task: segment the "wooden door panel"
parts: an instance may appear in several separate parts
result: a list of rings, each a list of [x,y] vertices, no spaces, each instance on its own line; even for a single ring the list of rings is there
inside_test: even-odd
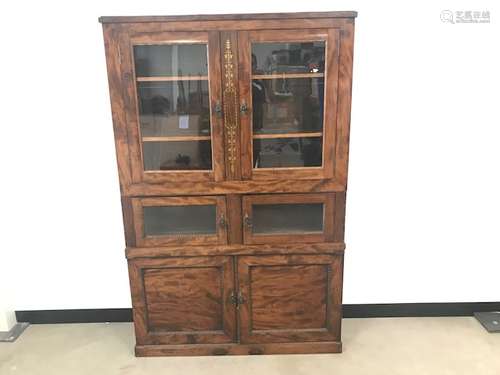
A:
[[[248,195],[243,197],[243,231],[245,244],[259,244],[293,242],[311,243],[316,242],[326,242],[334,240],[335,215],[335,193],[319,193],[317,194],[285,194],[263,195]]]
[[[220,331],[223,325],[222,318],[222,307],[221,302],[217,297],[220,293],[220,286],[222,282],[222,276],[218,269],[214,267],[209,268],[177,269],[148,269],[144,271],[144,289],[148,307],[148,320],[151,331]]]
[[[300,265],[286,266],[255,267],[251,272],[252,304],[252,328],[257,331],[264,330],[281,330],[293,327],[297,329],[322,329],[326,320],[327,281],[328,277],[326,267],[318,265]],[[309,285],[310,289],[303,286]],[[315,293],[310,293],[312,288]]]
[[[243,343],[298,342],[303,341],[340,341],[342,269],[342,255],[271,255],[269,256],[246,256],[238,257],[238,285],[243,301],[240,305],[240,336]]]
[[[129,262],[134,313],[138,343],[143,344],[183,344],[206,343],[227,343],[235,341],[235,306],[229,303],[234,284],[234,274],[232,257],[209,257],[154,259],[140,259]]]

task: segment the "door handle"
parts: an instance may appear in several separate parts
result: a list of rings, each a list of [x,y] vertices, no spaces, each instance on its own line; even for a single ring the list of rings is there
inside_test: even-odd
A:
[[[222,116],[222,106],[220,102],[221,101],[216,101],[215,105],[214,106],[214,112],[217,118],[221,118]]]
[[[245,101],[243,101],[240,106],[240,112],[242,116],[243,116],[247,115],[248,111],[248,107]]]
[[[252,220],[247,213],[244,216],[244,225],[249,228],[251,228],[253,225]]]
[[[219,224],[222,228],[226,228],[227,224],[227,222],[224,215],[221,215],[219,220]]]
[[[231,290],[229,298],[229,303],[235,305],[236,309],[239,309],[242,304],[246,302],[246,300],[243,295],[241,291],[238,291],[238,293],[236,295],[233,290],[232,292]]]

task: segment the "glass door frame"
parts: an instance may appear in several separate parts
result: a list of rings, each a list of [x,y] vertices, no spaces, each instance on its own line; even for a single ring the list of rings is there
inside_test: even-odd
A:
[[[229,223],[225,196],[195,196],[191,197],[163,197],[131,198],[134,223],[134,228],[136,239],[136,246],[141,247],[171,245],[223,245],[227,244],[227,236]],[[144,207],[179,206],[194,206],[196,205],[215,205],[216,209],[215,222],[216,233],[207,235],[203,234],[183,235],[165,235],[145,236],[144,225]]]
[[[122,73],[124,85],[124,108],[126,116],[129,156],[132,183],[150,183],[175,182],[219,181],[223,180],[225,173],[223,139],[223,121],[218,109],[222,102],[221,93],[221,82],[220,47],[219,32],[215,31],[205,32],[157,32],[123,36],[120,44]],[[138,96],[134,60],[134,53],[133,49],[135,45],[167,45],[170,44],[207,44],[207,50],[209,98],[211,133],[212,170],[164,170],[145,171],[144,168],[142,140],[140,128]]]
[[[307,194],[270,194],[248,195],[243,196],[242,203],[243,229],[243,244],[287,243],[291,242],[302,243],[330,242],[334,240],[335,212],[335,193],[309,193]],[[311,203],[323,203],[323,231],[319,233],[315,232],[311,233],[304,232],[299,234],[293,233],[262,234],[253,234],[253,211],[252,206],[255,204],[270,205],[283,204],[308,204]]]
[[[275,179],[330,179],[334,177],[337,121],[336,117],[337,109],[337,97],[339,57],[339,29],[333,29],[279,30],[238,31],[239,74],[239,85],[240,105],[246,105],[247,110],[240,115],[241,127],[241,159],[242,179],[264,180]],[[284,42],[312,42],[315,41],[324,41],[326,46],[325,51],[324,97],[322,157],[322,167],[255,168],[253,168],[253,133],[252,110],[252,64],[251,49],[252,42],[273,42],[277,43]]]

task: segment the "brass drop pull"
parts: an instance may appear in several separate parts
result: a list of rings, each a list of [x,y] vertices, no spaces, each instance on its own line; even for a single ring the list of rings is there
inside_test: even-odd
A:
[[[219,221],[219,223],[220,227],[225,228],[227,226],[227,222],[224,215],[221,215]]]
[[[243,101],[240,106],[240,112],[242,116],[247,115],[248,111],[248,107],[245,101]]]
[[[240,305],[246,302],[245,298],[243,296],[241,291],[238,291],[237,295],[233,292],[235,291],[231,291],[229,298],[229,302],[234,305],[238,310],[240,307]]]
[[[238,292],[237,301],[237,308],[240,308],[238,307],[246,302],[246,301],[244,297],[243,296],[241,291]]]
[[[220,101],[217,101],[214,107],[214,110],[216,117],[221,118],[222,116],[222,107]]]
[[[232,305],[237,305],[237,298],[233,290],[230,293],[229,299],[229,303],[234,304]]]
[[[252,220],[247,213],[244,216],[244,225],[249,228],[251,228],[253,225]]]

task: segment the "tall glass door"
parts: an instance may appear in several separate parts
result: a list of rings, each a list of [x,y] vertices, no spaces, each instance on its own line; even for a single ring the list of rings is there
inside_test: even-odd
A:
[[[218,55],[218,45],[215,37],[215,45],[209,40],[209,33],[160,33],[131,39],[131,57],[130,62],[134,79],[132,90],[134,94],[136,106],[129,120],[137,123],[130,126],[133,136],[131,147],[141,158],[132,158],[134,176],[136,180],[151,182],[166,180],[176,181],[221,180],[223,173],[223,164],[217,160],[223,160],[220,130],[220,77],[217,76],[219,62]]]
[[[325,30],[295,31],[256,31],[240,33],[239,39],[240,61],[243,73],[240,77],[240,96],[242,113],[241,118],[244,139],[243,144],[247,149],[243,156],[243,176],[248,179],[289,178],[327,178],[333,176],[333,164],[336,94],[337,68],[337,39],[335,33]]]

